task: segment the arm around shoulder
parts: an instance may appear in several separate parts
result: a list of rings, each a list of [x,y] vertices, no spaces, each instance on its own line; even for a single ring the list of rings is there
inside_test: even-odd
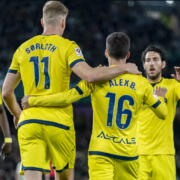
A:
[[[128,63],[120,66],[106,67],[99,67],[93,68],[89,66],[86,62],[79,62],[72,67],[72,71],[76,74],[82,79],[86,81],[91,83],[92,82],[101,81],[110,80],[116,77],[125,73],[140,74],[142,73],[140,72],[139,72],[136,65],[134,64]]]

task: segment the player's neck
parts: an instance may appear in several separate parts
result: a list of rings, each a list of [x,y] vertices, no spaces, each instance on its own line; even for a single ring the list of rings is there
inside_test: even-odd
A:
[[[126,60],[125,59],[117,60],[113,59],[109,59],[109,66],[116,65],[121,65],[126,63]]]
[[[161,73],[156,79],[152,79],[148,76],[147,75],[147,80],[151,82],[156,83],[162,78],[162,77]]]
[[[42,34],[45,35],[50,35],[54,34],[57,35],[62,36],[63,32],[64,31],[59,29],[59,28],[48,26],[49,27],[44,27],[44,30]]]

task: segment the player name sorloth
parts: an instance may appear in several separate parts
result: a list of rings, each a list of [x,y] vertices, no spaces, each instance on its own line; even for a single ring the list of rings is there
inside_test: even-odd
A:
[[[56,45],[45,43],[47,44],[43,44],[38,43],[30,45],[30,47],[25,49],[26,53],[28,54],[35,50],[47,50],[53,52],[58,48],[55,46]]]

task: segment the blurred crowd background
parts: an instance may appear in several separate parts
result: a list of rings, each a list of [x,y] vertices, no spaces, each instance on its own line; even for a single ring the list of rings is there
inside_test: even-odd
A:
[[[100,65],[108,65],[107,60],[104,55],[105,47],[105,40],[108,35],[113,32],[119,31],[127,33],[131,40],[131,56],[128,62],[136,63],[143,73],[141,58],[141,53],[148,45],[153,44],[163,47],[167,53],[168,59],[167,68],[163,76],[169,79],[174,71],[174,66],[180,66],[180,26],[179,22],[180,18],[180,2],[176,1],[108,1],[97,2],[93,1],[84,1],[80,0],[70,1],[64,0],[63,2],[70,10],[67,20],[67,24],[64,37],[75,41],[81,48],[87,63],[93,67]],[[4,78],[9,67],[15,50],[25,41],[36,35],[42,34],[42,28],[40,22],[42,15],[42,7],[46,1],[18,1],[0,1],[0,14],[1,18],[0,23],[0,86],[2,86]],[[74,118],[76,133],[77,149],[75,169],[75,180],[87,180],[88,176],[87,155],[92,125],[92,111],[89,97],[74,103]],[[15,177],[18,171],[20,159],[19,148],[17,138],[17,131],[13,125],[12,116],[7,112],[13,140],[13,151],[9,159],[5,161],[0,160],[0,180],[19,180],[24,177]],[[174,123],[174,136],[176,152],[177,180],[180,180],[180,109],[178,104],[177,113]],[[22,83],[16,90],[16,95],[19,102],[23,95]],[[75,85],[80,79],[74,74],[71,75],[71,86]],[[2,145],[4,138],[0,129],[0,145]]]

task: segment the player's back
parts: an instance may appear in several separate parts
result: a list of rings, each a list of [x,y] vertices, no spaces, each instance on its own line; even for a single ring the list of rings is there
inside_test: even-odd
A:
[[[128,160],[133,160],[138,158],[137,139],[137,127],[138,113],[141,105],[142,99],[152,104],[158,102],[153,96],[152,91],[152,87],[150,86],[145,78],[139,75],[124,74],[104,84],[95,84],[94,90],[92,94],[93,118],[93,130],[89,150],[89,154],[96,154],[101,155]],[[149,93],[152,96],[148,96]],[[148,99],[152,97],[152,100]]]
[[[57,35],[39,35],[27,41],[20,46],[14,55],[13,62],[10,68],[10,72],[14,70],[16,65],[19,64],[19,69],[16,69],[20,72],[24,88],[25,95],[47,95],[62,92],[69,90],[69,86],[71,70],[71,66],[73,65],[74,61],[80,60],[84,60],[83,57],[78,57],[78,53],[75,52],[78,47],[76,43],[63,38]],[[73,125],[72,118],[73,117],[72,110],[72,106],[70,105],[65,107],[57,108],[34,107],[23,111],[21,115],[20,122],[22,124],[24,120],[41,120],[54,122],[69,126]]]

